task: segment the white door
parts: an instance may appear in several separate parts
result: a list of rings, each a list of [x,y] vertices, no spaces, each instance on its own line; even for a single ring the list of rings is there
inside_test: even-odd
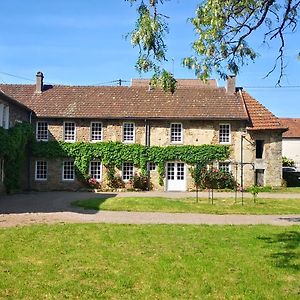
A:
[[[166,169],[167,177],[167,191],[186,191],[186,183],[185,168],[185,164],[180,162],[170,162],[168,163],[167,164],[167,171]]]

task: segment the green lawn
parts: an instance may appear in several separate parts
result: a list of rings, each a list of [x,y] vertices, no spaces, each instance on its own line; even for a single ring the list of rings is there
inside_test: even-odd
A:
[[[0,299],[7,299],[256,299],[295,299],[300,296],[300,227],[244,226],[232,226],[128,225],[83,224],[61,225],[45,225],[0,229]]]
[[[233,198],[222,198],[214,199],[214,204],[211,204],[208,199],[200,199],[197,204],[195,198],[178,199],[172,198],[148,197],[114,197],[103,199],[104,198],[82,200],[73,202],[73,205],[83,207],[87,209],[120,211],[131,211],[182,212],[206,213],[213,214],[300,214],[300,199],[258,199],[256,204],[252,199],[244,199],[244,204],[242,207],[240,200],[236,204]]]

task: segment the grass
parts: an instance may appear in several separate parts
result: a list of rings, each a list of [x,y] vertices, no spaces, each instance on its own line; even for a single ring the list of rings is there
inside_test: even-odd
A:
[[[300,193],[300,187],[283,187],[279,188],[275,188],[270,191],[272,193]]]
[[[244,205],[242,206],[240,202],[236,203],[233,198],[222,198],[214,199],[214,204],[211,204],[208,199],[200,199],[197,204],[194,198],[176,199],[172,198],[152,197],[114,197],[110,198],[103,198],[82,200],[73,202],[72,204],[87,209],[101,210],[122,211],[156,212],[193,213],[222,214],[300,214],[300,199],[258,199],[256,204],[249,198],[244,198]]]
[[[128,225],[80,224],[66,225],[60,224],[0,229],[0,299],[7,299],[256,299],[296,299],[300,293],[300,226],[293,226],[288,228],[267,226],[230,226]]]

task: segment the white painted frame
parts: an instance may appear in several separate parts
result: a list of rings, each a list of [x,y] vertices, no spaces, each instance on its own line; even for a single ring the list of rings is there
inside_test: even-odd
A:
[[[122,142],[128,144],[126,143],[130,144],[135,143],[136,133],[136,129],[135,122],[123,122],[122,127]],[[133,140],[131,141],[125,141],[124,138],[124,129],[125,125],[124,127],[125,124],[133,124]]]
[[[170,123],[169,135],[170,137],[170,144],[183,144],[184,142],[184,130],[183,123],[179,122],[174,122]],[[180,125],[181,127],[181,141],[172,141],[172,125]]]
[[[47,121],[37,121],[36,124],[36,140],[39,141],[48,141],[49,139],[49,132],[48,125],[49,125]],[[45,139],[39,139],[38,136],[38,127],[40,123],[46,123],[47,125],[47,138]]]
[[[76,142],[76,130],[77,132],[76,122],[74,121],[64,121],[63,124],[63,139],[65,142],[69,142],[71,143]],[[65,137],[65,127],[66,123],[74,123],[74,140],[66,140]]]
[[[231,124],[229,123],[219,123],[218,138],[220,144],[227,144],[227,145],[231,144],[232,138]],[[229,128],[229,142],[221,142],[220,139],[220,128],[222,125],[226,125],[227,126],[228,124]]]
[[[99,121],[91,121],[90,124],[90,141],[93,143],[99,142],[103,141],[103,122]],[[101,140],[93,140],[92,137],[92,124],[95,123],[101,124]]]
[[[92,177],[91,170],[91,166],[92,162],[99,162],[100,164],[100,179],[96,179],[98,183],[99,182],[102,182],[103,174],[103,166],[101,160],[91,160],[89,164],[89,175],[91,175]]]
[[[36,160],[35,163],[35,181],[47,181],[48,179],[48,162],[44,160]],[[46,162],[46,178],[37,178],[37,166],[38,162]]]

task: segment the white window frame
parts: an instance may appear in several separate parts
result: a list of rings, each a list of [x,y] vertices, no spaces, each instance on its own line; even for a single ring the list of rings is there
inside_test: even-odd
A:
[[[47,181],[48,179],[48,162],[43,160],[37,160],[35,163],[35,180],[38,181]],[[46,163],[45,166],[46,164],[46,178],[38,178],[38,164],[39,162]]]
[[[36,140],[39,141],[48,141],[49,136],[48,127],[48,122],[46,121],[37,121],[36,126]],[[38,137],[39,133],[39,126],[41,123],[45,123],[46,125],[47,135],[46,139],[40,138]]]
[[[183,124],[178,122],[174,122],[170,124],[170,142],[173,144],[182,144],[183,142],[183,132],[184,132],[183,128]],[[181,129],[180,136],[181,137],[180,141],[173,141],[172,138],[173,138],[172,135],[172,126],[175,125],[180,125]]]
[[[94,178],[99,182],[103,181],[102,180],[102,162],[99,160],[91,160],[89,166],[89,174],[90,174],[92,178]],[[100,173],[99,171],[100,178],[97,178],[92,175],[92,163],[100,163]]]
[[[4,105],[3,112],[3,121],[2,119],[3,128],[8,129],[9,127],[9,107],[8,105]]]
[[[2,103],[0,103],[0,127],[4,127],[4,104]]]
[[[148,162],[149,166],[149,171],[155,171],[156,169],[156,163],[151,161],[152,162]]]
[[[76,140],[76,122],[72,121],[64,121],[63,126],[63,140],[66,142],[75,142]],[[74,139],[66,139],[66,123],[73,123],[74,125]]]
[[[123,162],[122,167],[122,179],[124,182],[128,182],[131,178],[124,178],[125,168],[124,164],[125,165],[126,164],[131,164],[132,166],[132,177],[134,176],[134,172],[135,172],[134,168],[134,164],[131,162]]]
[[[3,183],[4,181],[4,159],[0,159],[0,182]]]
[[[231,144],[231,124],[229,123],[220,123],[219,126],[219,143],[222,144]],[[229,141],[227,142],[228,141],[224,142],[226,141],[221,141],[221,126],[228,126],[229,130]]]
[[[74,161],[63,161],[62,170],[62,181],[75,181],[75,168]],[[65,163],[72,163],[73,165],[73,171],[72,176],[73,174],[72,178],[64,178],[65,170]]]
[[[90,124],[90,141],[93,142],[99,142],[103,141],[103,123],[99,121],[91,121]],[[93,139],[93,124],[100,124],[101,128],[101,133],[100,131],[101,139]]]
[[[122,131],[122,139],[123,143],[135,143],[135,123],[133,122],[123,122]],[[126,124],[130,124],[133,125],[133,135],[132,140],[125,140],[125,126]]]
[[[220,165],[223,164],[228,164],[228,172],[229,174],[232,170],[232,165],[230,161],[222,161],[218,162],[218,170],[221,171]],[[226,170],[225,172],[227,172]]]

